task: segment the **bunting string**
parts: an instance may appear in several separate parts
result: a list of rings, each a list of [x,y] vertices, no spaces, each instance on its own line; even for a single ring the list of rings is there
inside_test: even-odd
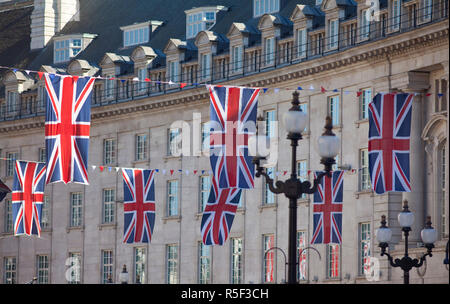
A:
[[[151,83],[159,85],[164,84],[171,86],[178,86],[182,89],[187,86],[208,86],[213,84],[207,82],[191,83],[186,82],[160,81],[155,81],[150,78],[146,78],[142,80],[137,77],[130,78],[118,77],[87,76],[85,77],[91,77],[95,79],[106,80],[111,80],[120,81],[123,83],[130,81],[138,83]],[[312,84],[308,87],[300,86],[300,85],[294,88],[283,88],[263,87],[259,87],[239,86],[233,85],[232,87],[251,88],[256,88],[260,89],[263,93],[267,93],[270,91],[277,93],[281,90],[286,91],[306,91],[326,93],[329,92],[339,92],[343,89],[328,89],[321,86],[318,88],[314,87]],[[31,77],[31,73],[39,75],[38,76],[40,80],[43,75],[68,76],[68,74],[49,73],[40,71],[28,70],[9,67],[4,66],[0,66],[0,69],[4,69],[11,70],[15,73],[18,71],[24,72]],[[356,93],[356,97],[360,97],[364,91],[360,90],[355,91],[353,90],[343,90],[343,94],[347,95],[351,93]],[[420,95],[422,94],[428,97],[429,96],[433,95],[432,93],[412,92],[416,95]],[[445,94],[439,93],[436,95],[440,98]],[[225,85],[216,85],[214,86],[231,87]],[[401,93],[400,92],[391,92],[394,93]]]
[[[191,169],[193,170],[185,169],[155,168],[150,170],[155,170],[156,174],[160,174],[164,175],[173,176],[176,174],[189,176],[190,175],[196,175],[201,176],[207,174],[212,176],[212,170],[198,169]],[[115,166],[95,165],[91,165],[92,172],[96,172],[97,168],[99,173],[108,173],[106,172],[119,173],[123,169],[138,169],[147,170],[150,168],[139,168],[123,167]],[[354,169],[343,169],[339,168],[339,170],[345,171],[349,175],[355,174],[360,171],[366,168]],[[278,177],[279,176],[285,176],[291,171],[285,170],[280,170],[278,171],[274,171],[273,174]],[[308,178],[311,173],[315,171],[322,171],[322,169],[308,169],[306,170],[302,170],[302,172],[306,172]],[[20,159],[1,157],[0,156],[0,160],[9,161],[15,161]],[[30,160],[20,160],[20,161],[32,162]],[[300,177],[302,175],[297,173]],[[33,162],[37,161],[32,161]]]

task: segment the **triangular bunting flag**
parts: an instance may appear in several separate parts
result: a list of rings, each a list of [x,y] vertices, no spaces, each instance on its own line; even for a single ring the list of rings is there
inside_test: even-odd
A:
[[[188,83],[180,83],[180,88],[184,88],[187,84]]]
[[[37,73],[39,77],[39,79],[42,79],[42,77],[44,73],[42,72],[37,72]]]

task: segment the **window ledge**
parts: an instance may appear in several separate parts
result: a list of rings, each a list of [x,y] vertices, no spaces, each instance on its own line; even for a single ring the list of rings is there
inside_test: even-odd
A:
[[[115,229],[117,228],[117,224],[115,223],[103,223],[98,225],[98,229],[101,230],[104,228],[110,228]]]
[[[133,165],[140,164],[145,164],[149,162],[149,160],[147,157],[146,159],[140,160],[135,160],[131,162]]]
[[[162,218],[164,224],[168,221],[172,221],[176,220],[177,222],[181,222],[181,217],[182,219],[181,215],[177,215],[173,216],[167,216]]]
[[[236,211],[236,212],[241,214],[245,214],[246,208],[244,207],[238,207]]]
[[[69,233],[71,231],[78,231],[76,230],[83,232],[84,232],[84,227],[85,229],[84,225],[82,226],[66,227],[66,232]]]
[[[182,155],[178,156],[167,155],[163,157],[164,162],[166,162],[170,160],[177,160],[177,158],[180,162],[182,157],[180,156]]]
[[[278,207],[278,204],[276,203],[272,203],[274,204],[262,204],[258,206],[259,211],[261,212],[265,209],[274,209],[274,211],[276,211]]]
[[[355,198],[358,199],[360,195],[370,195],[370,197],[374,197],[374,193],[372,189],[364,189],[366,190],[362,190],[355,192],[354,191]]]
[[[336,131],[337,132],[341,132],[341,131],[343,127],[343,125],[341,124],[337,124],[339,125],[333,125],[332,130]]]
[[[368,123],[368,118],[364,118],[366,119],[362,119],[355,121],[355,124],[358,129],[360,126],[360,124]]]

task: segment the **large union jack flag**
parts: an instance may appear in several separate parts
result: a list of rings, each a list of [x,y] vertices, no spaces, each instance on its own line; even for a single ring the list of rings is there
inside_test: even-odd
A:
[[[44,163],[21,161],[16,161],[13,183],[12,202],[12,210],[14,222],[14,231],[15,235],[35,235],[40,236],[41,229],[40,224],[41,220],[42,208],[44,197],[44,187],[45,183],[46,167]]]
[[[378,195],[389,191],[402,192],[411,192],[409,166],[410,144],[411,114],[411,107],[414,94],[381,94],[376,95],[373,100],[369,105],[369,138],[368,143],[369,165],[369,172],[371,179],[373,189]]]
[[[256,125],[257,102],[260,89],[252,88],[227,87],[219,86],[208,86],[210,97],[210,117],[211,121],[210,146],[210,160],[214,177],[217,179],[219,188],[233,188],[248,189],[254,187],[254,166],[248,148],[248,138],[256,132]]]
[[[0,179],[0,202],[2,201],[7,194],[8,193],[12,192],[11,191]]]
[[[219,189],[216,180],[212,177],[212,183],[208,201],[205,207],[202,218],[201,225],[202,240],[204,245],[223,245],[228,238],[235,215],[239,203],[242,190],[237,188]]]
[[[313,209],[313,236],[310,244],[317,244],[321,243],[325,244],[332,243],[336,243],[340,244],[342,241],[342,218],[343,196],[343,181],[344,171],[333,171],[330,178],[326,174],[322,179],[317,190],[314,194]],[[321,172],[317,171],[314,172],[315,178]]]
[[[91,94],[94,82],[94,78],[87,77],[65,76],[45,74],[45,82],[47,94],[46,113],[45,132],[48,170],[46,183],[58,182],[61,181],[65,183],[73,182],[77,183],[88,184],[88,177],[87,170],[90,122]]]
[[[153,170],[135,169],[122,169],[123,174],[124,196],[124,230],[123,243],[149,243],[152,237],[155,220],[155,192],[154,179],[155,171]]]

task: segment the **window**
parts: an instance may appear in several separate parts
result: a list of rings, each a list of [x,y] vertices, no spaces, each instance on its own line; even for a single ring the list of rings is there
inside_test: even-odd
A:
[[[113,189],[103,189],[103,210],[102,215],[103,213],[102,219],[102,223],[112,223],[114,222],[115,214],[115,190]]]
[[[297,269],[297,280],[306,280],[307,273],[306,272],[307,260],[307,256],[306,251],[302,251],[303,249],[307,247],[306,235],[306,231],[298,231],[297,234],[297,258],[298,262]]]
[[[339,100],[339,96],[333,96],[328,98],[328,114],[332,119],[332,124],[333,126],[337,126],[340,125],[340,115]]]
[[[211,246],[204,245],[202,242],[199,242],[198,249],[198,283],[200,284],[204,284],[211,283]]]
[[[38,161],[41,162],[46,162],[46,148],[39,148],[38,151]]]
[[[116,161],[116,143],[115,139],[105,139],[103,143],[103,163],[106,165],[110,165],[115,163]]]
[[[68,278],[66,276],[66,280],[67,278],[69,284],[80,284],[81,282],[81,253],[77,252],[70,252],[69,255],[69,265],[68,265],[70,270]]]
[[[181,146],[182,142],[181,137],[181,129],[179,128],[168,129],[168,155],[171,156],[177,156],[181,155]]]
[[[15,169],[15,161],[18,159],[19,155],[17,152],[10,152],[5,154],[7,159],[6,162],[6,176],[13,176]]]
[[[37,276],[37,283],[40,284],[48,284],[49,282],[49,256],[47,255],[37,255],[37,268],[37,272],[36,270]]]
[[[371,257],[370,238],[371,234],[370,229],[370,223],[360,223],[359,226],[359,273],[360,275],[364,275],[370,266],[370,255]]]
[[[368,150],[367,148],[365,149],[361,149],[360,152],[360,156],[359,177],[359,181],[360,179],[359,186],[360,184],[359,190],[361,191],[365,190],[369,190],[371,186],[370,180],[369,169],[368,162],[369,164],[368,155]]]
[[[4,231],[7,232],[12,232],[13,230],[13,220],[12,207],[12,203],[10,199],[5,199],[5,214]]]
[[[265,61],[266,65],[270,65],[274,63],[275,53],[275,38],[271,37],[273,38],[266,38],[264,41],[265,59]]]
[[[372,90],[369,88],[365,89],[362,89],[361,91],[361,95],[359,96],[360,112],[359,118],[360,120],[364,119],[368,119],[368,106],[369,104],[372,100]]]
[[[329,49],[333,49],[338,47],[339,30],[339,26],[338,19],[334,19],[336,20],[329,20],[328,26],[328,30],[329,40],[328,38],[329,43],[328,45]]]
[[[17,92],[14,92],[8,91],[7,96],[7,105],[6,103],[7,109],[6,108],[8,114],[14,114],[18,109],[18,102],[19,96]]]
[[[242,53],[243,55],[243,47],[241,46],[233,46],[232,49],[232,62],[233,72],[237,72],[241,71],[243,64]]]
[[[147,159],[148,142],[147,137],[148,137],[147,134],[140,134],[136,135],[136,145],[135,149],[136,153],[135,159],[138,161]]]
[[[144,68],[140,68],[142,69],[138,69],[138,77],[139,81],[138,84],[138,88],[139,92],[144,92],[146,89],[146,84],[145,80],[147,77],[147,70]]]
[[[275,130],[276,124],[276,111],[274,110],[269,110],[271,111],[266,111],[264,112],[265,120],[265,135],[270,138],[273,138],[275,135],[276,128]]]
[[[145,43],[149,41],[149,25],[142,27],[138,28],[123,30],[124,47],[142,44]]]
[[[54,46],[54,63],[57,63],[69,61],[70,59],[74,57],[80,52],[81,52],[83,46],[82,43],[82,39],[78,38],[74,38],[70,39],[63,40],[57,41],[55,41]]]
[[[297,171],[298,177],[303,183],[303,181],[308,180],[308,173],[307,164],[307,160],[301,160],[297,162]],[[304,193],[301,195],[301,199],[306,199],[307,197],[307,195],[308,194]]]
[[[106,76],[103,76],[107,78],[104,83],[105,85],[105,92],[104,94],[105,98],[113,98],[114,96],[115,80],[111,78],[115,77],[114,76],[104,75]]]
[[[170,284],[177,284],[178,282],[178,246],[176,245],[167,245],[166,247],[167,261],[167,283]]]
[[[211,180],[210,176],[201,176],[200,179],[200,195],[199,208],[199,212],[203,212],[207,203],[211,186]]]
[[[255,17],[262,16],[263,14],[270,13],[274,13],[279,11],[280,9],[280,0],[253,0],[254,16]]]
[[[201,75],[203,79],[209,78],[211,74],[211,54],[202,54],[201,57]]]
[[[363,9],[365,10],[361,10],[360,15],[360,40],[364,40],[369,38],[370,28],[370,19],[369,21],[366,15],[368,11],[368,9]]]
[[[39,112],[45,110],[46,104],[46,96],[47,98],[46,88],[42,85],[40,86],[38,86],[38,90],[37,111]]]
[[[327,278],[331,279],[334,278],[338,278],[340,275],[340,246],[337,244],[327,244]]]
[[[234,284],[242,284],[242,275],[243,271],[242,256],[243,245],[242,238],[231,238],[231,283]]]
[[[401,16],[401,0],[393,0],[391,6],[391,22],[392,22],[391,26],[391,30],[394,31],[399,29],[400,28]]]
[[[433,5],[432,0],[421,0],[422,22],[423,21],[427,21],[431,20],[432,16]]]
[[[113,283],[113,254],[112,250],[102,250],[101,253],[101,282],[104,284]]]
[[[208,123],[206,122],[207,123],[202,123],[201,132],[202,132],[201,136],[202,146],[202,151],[203,153],[207,153],[209,156],[210,142],[210,127]]]
[[[78,192],[76,193],[71,193],[70,196],[70,227],[80,227],[82,223],[82,193]]]
[[[302,58],[306,57],[307,43],[307,30],[305,29],[299,29],[295,32],[297,32],[296,37],[297,58]]]
[[[42,207],[41,222],[41,227],[42,229],[49,228],[50,226],[50,201],[48,196],[46,195],[44,195],[43,203]]]
[[[167,185],[168,189],[167,212],[167,216],[174,216],[178,215],[178,180],[171,180],[172,181],[168,181]]]
[[[170,61],[169,64],[169,77],[172,82],[178,82],[179,78],[179,62],[177,61]]]
[[[187,39],[194,38],[200,31],[204,30],[208,30],[214,25],[216,17],[216,11],[205,11],[203,12],[198,12],[187,14],[186,18],[186,27]]]
[[[146,255],[146,249],[144,248],[135,248],[134,257],[135,255],[134,266],[134,272],[135,274],[134,279],[134,283],[139,284],[145,283]]]
[[[263,275],[264,275],[263,279],[263,283],[274,282],[274,260],[275,262],[274,256],[275,258],[274,250],[272,250],[268,252],[267,251],[275,246],[274,241],[274,237],[273,233],[268,235],[263,235],[263,262],[264,260],[263,269]]]
[[[7,284],[13,284],[17,283],[17,279],[16,278],[17,274],[17,270],[16,257],[4,257],[4,272],[3,270],[4,276],[4,283]]]
[[[264,183],[264,205],[273,204],[275,203],[275,194],[272,192],[271,192],[267,183]],[[266,168],[266,172],[273,180],[274,176],[274,168]]]

